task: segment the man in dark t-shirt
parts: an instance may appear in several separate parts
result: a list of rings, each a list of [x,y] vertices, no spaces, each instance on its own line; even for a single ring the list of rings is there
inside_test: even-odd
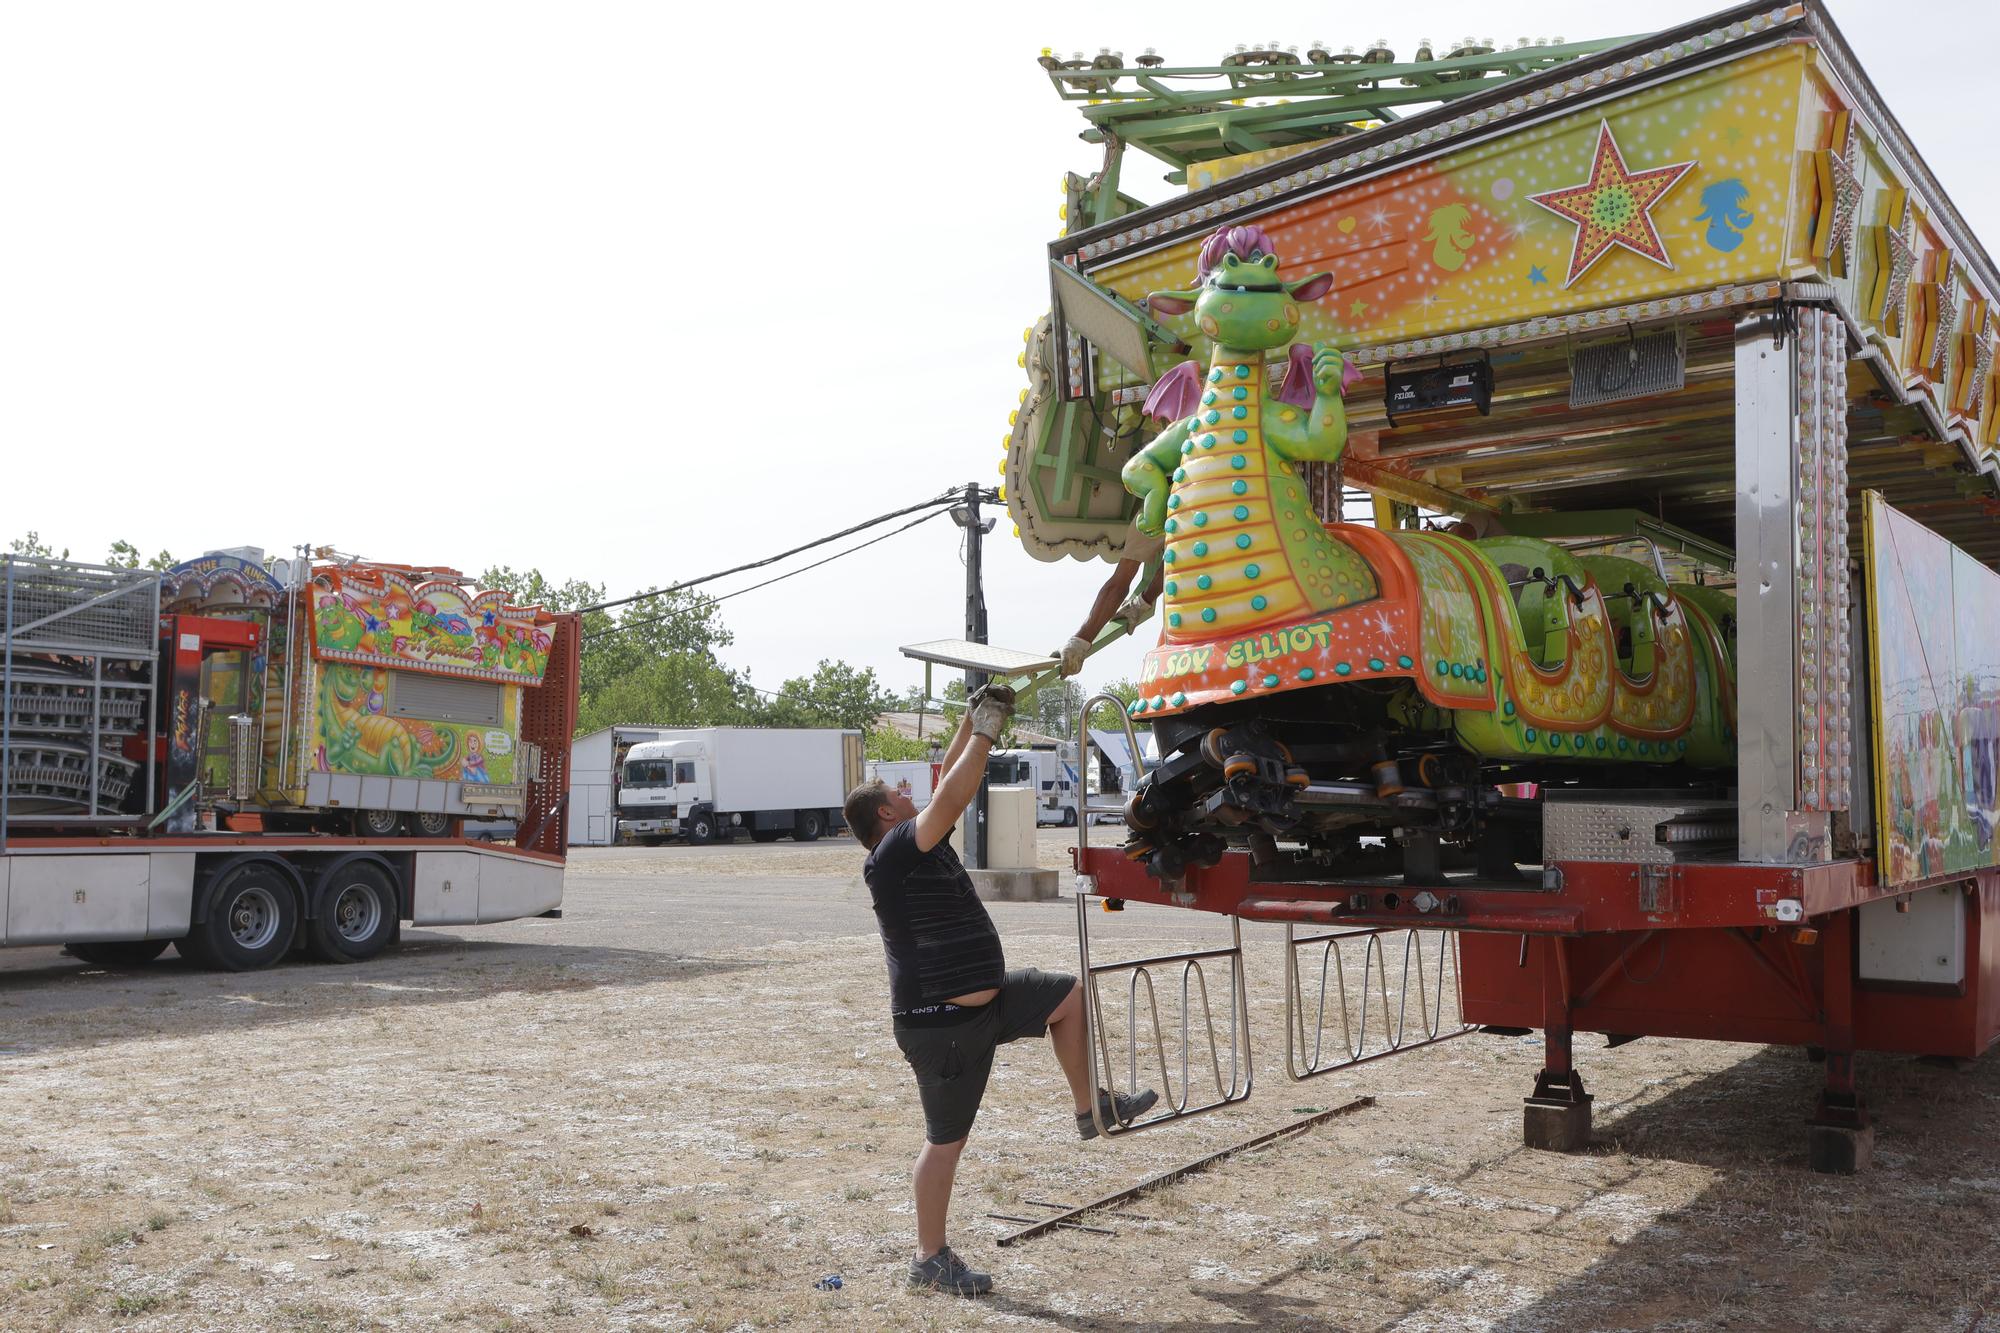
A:
[[[886,952],[895,1037],[915,1076],[926,1121],[925,1141],[913,1173],[919,1247],[910,1267],[911,1284],[976,1296],[992,1289],[990,1276],[970,1270],[945,1242],[946,1222],[957,1165],[979,1107],[998,1045],[1047,1033],[1072,1092],[1081,1137],[1096,1137],[1081,987],[1074,977],[1028,969],[1007,972],[999,935],[949,840],[953,826],[979,787],[989,751],[1012,712],[1012,693],[1003,687],[988,686],[975,693],[942,762],[944,774],[925,810],[879,781],[864,783],[846,798],[846,823],[871,851],[863,867]],[[1099,1090],[1099,1118],[1127,1123],[1157,1100],[1151,1091],[1113,1096]]]

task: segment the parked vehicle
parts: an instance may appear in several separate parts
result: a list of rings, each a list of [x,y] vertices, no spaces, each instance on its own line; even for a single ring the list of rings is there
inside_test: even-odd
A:
[[[1018,786],[1030,788],[1036,795],[1036,821],[1038,825],[1054,824],[1072,828],[1076,824],[1082,785],[1078,766],[1068,755],[1067,745],[1063,751],[1040,749],[1010,749],[990,752],[987,763],[988,783],[992,786]]]
[[[233,971],[271,965],[300,945],[329,962],[369,958],[396,938],[401,924],[474,924],[556,912],[562,898],[561,794],[577,703],[578,619],[512,605],[506,592],[469,588],[453,570],[345,562],[265,562],[258,551],[208,554],[162,573],[0,555],[0,945],[64,944],[75,957],[110,966],[146,963],[173,944],[191,962]],[[507,849],[466,837],[466,817],[516,818],[528,832]]]
[[[618,795],[620,840],[654,843],[677,837],[697,846],[727,839],[742,831],[761,843],[789,835],[810,842],[843,826],[839,812],[847,792],[861,780],[862,736],[858,730],[717,727],[666,732],[661,740],[634,744],[625,759]]]
[[[938,765],[925,760],[894,761],[872,760],[867,763],[867,780],[880,779],[893,789],[910,798],[920,811],[928,804],[935,789]]]

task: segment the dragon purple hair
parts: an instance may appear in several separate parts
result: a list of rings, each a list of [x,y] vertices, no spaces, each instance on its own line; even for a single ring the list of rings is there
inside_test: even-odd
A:
[[[1198,262],[1197,280],[1204,278],[1213,267],[1222,261],[1225,254],[1233,253],[1240,259],[1249,260],[1254,252],[1275,257],[1277,253],[1275,246],[1261,227],[1252,224],[1218,229],[1203,245]]]

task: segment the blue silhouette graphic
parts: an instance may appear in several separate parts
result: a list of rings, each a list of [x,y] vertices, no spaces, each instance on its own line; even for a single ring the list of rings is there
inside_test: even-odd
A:
[[[1531,285],[1545,285],[1548,280],[1544,270],[1538,265],[1531,265],[1528,276]]]
[[[1756,219],[1744,206],[1748,198],[1748,190],[1739,178],[1732,178],[1711,184],[1702,193],[1700,200],[1704,210],[1694,221],[1709,223],[1705,238],[1710,246],[1720,252],[1734,251],[1742,242],[1744,233]]]

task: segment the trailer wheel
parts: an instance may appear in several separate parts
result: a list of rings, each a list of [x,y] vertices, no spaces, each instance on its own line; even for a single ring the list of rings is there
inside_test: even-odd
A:
[[[354,831],[357,836],[373,838],[390,838],[400,836],[403,829],[402,817],[397,812],[377,810],[360,810],[354,815]]]
[[[440,812],[422,812],[409,817],[413,833],[417,836],[429,838],[444,838],[451,835],[453,821],[450,815]],[[486,840],[491,841],[491,836],[487,835]]]
[[[1077,810],[1073,807],[1065,807],[1062,813],[1062,826],[1066,828],[1075,827],[1078,821]]]
[[[814,810],[799,812],[795,819],[793,839],[799,842],[812,842],[820,838],[824,831],[824,817],[821,812]]]
[[[308,948],[315,958],[334,963],[356,962],[371,958],[382,951],[394,936],[397,924],[397,897],[394,884],[381,867],[365,860],[338,866],[325,876],[315,892],[315,909],[308,930]]]
[[[686,839],[692,845],[703,846],[716,842],[718,825],[715,817],[712,813],[703,811],[690,817],[686,826]]]
[[[141,940],[137,941],[77,943],[65,945],[65,952],[87,964],[110,968],[138,967],[151,962],[162,954],[170,942],[166,940]]]
[[[187,937],[175,943],[183,956],[199,966],[228,971],[248,971],[270,966],[283,958],[289,951],[299,923],[299,904],[292,885],[278,868],[267,864],[253,864],[224,874],[220,888],[212,894],[205,921],[192,926]]]

